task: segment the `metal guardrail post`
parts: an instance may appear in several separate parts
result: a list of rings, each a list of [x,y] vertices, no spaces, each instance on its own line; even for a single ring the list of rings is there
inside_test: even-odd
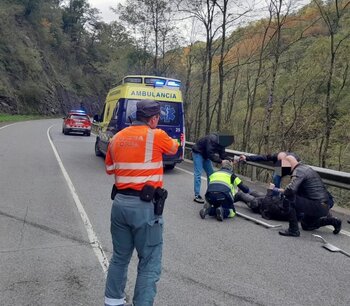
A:
[[[251,179],[252,181],[256,181],[257,179],[257,167],[253,166],[252,167],[252,174]]]

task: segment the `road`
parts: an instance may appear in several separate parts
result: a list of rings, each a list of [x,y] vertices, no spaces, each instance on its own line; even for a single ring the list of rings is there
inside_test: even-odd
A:
[[[64,136],[61,132],[61,120],[53,119],[17,123],[0,128],[0,196],[0,305],[8,306],[13,305],[77,305],[92,306],[103,305],[106,266],[112,252],[109,225],[111,202],[109,198],[113,179],[105,174],[103,159],[94,155],[94,137],[71,135]],[[310,305],[350,305],[350,259],[342,254],[329,252],[313,237],[311,232],[302,232],[299,238],[282,237],[278,235],[278,229],[268,229],[239,217],[221,222],[209,218],[201,220],[198,213],[201,206],[192,201],[193,193],[193,178],[190,164],[184,163],[165,173],[164,181],[169,193],[164,216],[165,222],[163,261],[163,269],[155,305]],[[345,231],[336,237],[328,227],[313,231],[344,251],[350,252],[349,227],[344,227]],[[136,255],[130,265],[127,295],[131,296],[136,273]],[[239,211],[253,216],[243,204],[237,204]],[[281,222],[267,221],[273,225]]]

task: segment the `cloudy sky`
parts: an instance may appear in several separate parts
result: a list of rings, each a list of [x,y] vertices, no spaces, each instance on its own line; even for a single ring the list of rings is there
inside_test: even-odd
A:
[[[117,8],[118,3],[125,3],[126,0],[88,0],[91,6],[100,10],[103,21],[108,23],[117,19],[117,16],[110,10],[110,6],[111,7]],[[251,4],[255,3],[256,6],[262,6],[266,5],[266,0],[245,0],[246,2]],[[300,5],[305,5],[305,4],[310,2],[312,0],[294,0],[294,2],[299,4]]]
[[[116,20],[116,16],[110,9],[110,7],[112,7],[116,8],[118,4],[119,3],[123,3],[126,1],[124,0],[88,0],[91,6],[100,10],[103,21],[108,23],[114,20]]]

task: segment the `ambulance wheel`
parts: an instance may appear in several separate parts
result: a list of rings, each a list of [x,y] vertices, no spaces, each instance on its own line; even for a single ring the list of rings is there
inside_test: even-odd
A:
[[[172,164],[170,165],[165,165],[165,169],[170,170],[174,169],[175,165],[176,164]]]
[[[96,138],[95,147],[95,155],[98,156],[103,156],[103,155],[99,148],[99,140],[100,139]]]

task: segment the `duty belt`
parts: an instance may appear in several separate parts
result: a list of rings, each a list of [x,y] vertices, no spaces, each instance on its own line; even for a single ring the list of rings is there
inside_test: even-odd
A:
[[[125,189],[118,189],[118,192],[116,192],[124,195],[135,196],[139,197],[141,192],[141,191],[129,188]]]

